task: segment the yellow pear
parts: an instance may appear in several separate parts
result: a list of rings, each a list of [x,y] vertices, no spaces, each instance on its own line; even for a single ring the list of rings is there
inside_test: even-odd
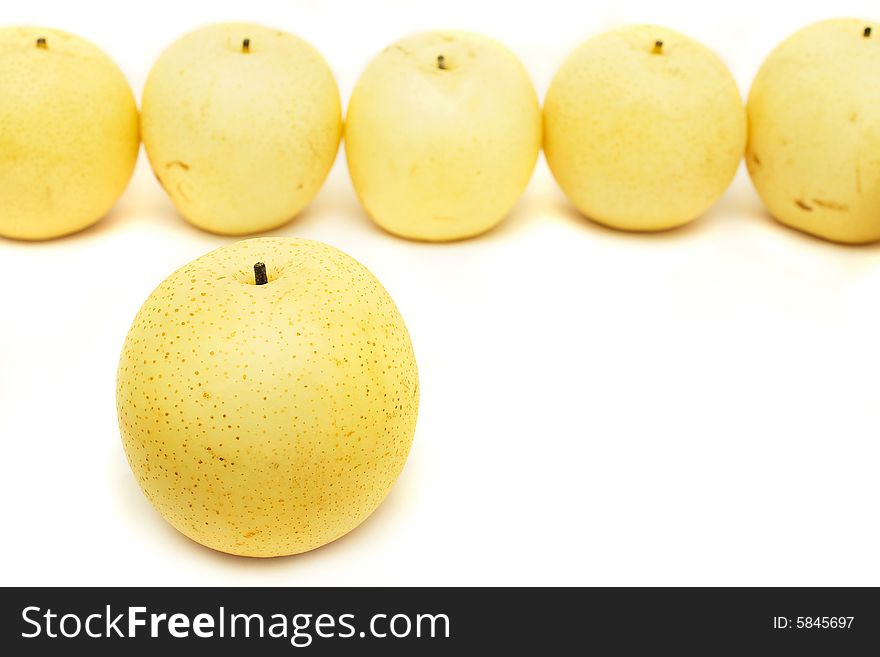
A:
[[[540,107],[530,78],[518,59],[501,44],[480,35],[450,31],[411,35],[386,48],[367,67],[353,91],[347,112],[345,133],[348,167],[358,197],[371,218],[385,230],[406,238],[434,241],[455,240],[481,234],[498,224],[518,200],[530,179],[541,144]]]
[[[290,238],[260,238],[233,243],[199,258],[168,277],[149,297],[137,315],[125,342],[118,370],[117,407],[124,449],[142,490],[162,516],[183,534],[208,547],[232,554],[263,557],[302,553],[337,539],[359,525],[386,497],[407,459],[415,427],[419,395],[416,363],[407,329],[389,294],[365,267],[343,253],[322,243]]]
[[[550,167],[563,192],[582,213],[602,224],[623,230],[648,231],[669,229],[688,223],[706,211],[727,189],[743,156],[746,138],[745,108],[735,82],[722,60],[703,45],[675,31],[655,26],[630,26],[603,34],[584,43],[564,62],[548,90],[544,110],[544,149]]]
[[[0,236],[26,240],[48,239],[79,231],[97,222],[108,212],[123,192],[132,174],[139,146],[137,106],[129,85],[119,68],[98,48],[80,37],[45,27],[0,28]]]
[[[153,170],[180,213],[195,226],[220,234],[240,235],[268,230],[288,222],[310,202],[322,185],[336,157],[341,133],[341,111],[337,84],[326,62],[316,50],[296,36],[258,25],[231,23],[208,26],[187,34],[168,48],[153,66],[143,91],[141,124],[144,142]]]
[[[820,22],[795,33],[768,56],[755,79],[748,99],[749,135],[747,166],[757,191],[774,217],[786,225],[830,240],[847,243],[862,243],[880,240],[880,23],[853,19],[839,19]]]

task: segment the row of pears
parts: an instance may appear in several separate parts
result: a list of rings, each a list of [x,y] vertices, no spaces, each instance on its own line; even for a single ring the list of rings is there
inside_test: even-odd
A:
[[[103,218],[122,193],[133,172],[141,138],[155,174],[182,216],[200,229],[228,235],[254,234],[281,226],[297,215],[316,195],[334,162],[344,132],[348,166],[354,188],[368,215],[386,231],[412,240],[453,241],[486,232],[502,221],[525,190],[542,146],[553,174],[566,196],[584,215],[607,226],[632,231],[663,230],[686,224],[704,213],[726,191],[744,155],[755,188],[772,214],[784,224],[834,241],[863,244],[880,238],[880,24],[852,18],[815,23],[786,40],[768,57],[755,78],[746,106],[726,65],[713,51],[677,31],[655,26],[625,26],[590,39],[566,59],[551,83],[542,111],[533,84],[518,58],[501,44],[480,35],[454,31],[428,32],[406,37],[379,53],[355,84],[344,123],[338,88],[329,66],[316,50],[295,35],[252,24],[230,23],[207,26],[183,36],[161,55],[147,78],[140,112],[124,75],[108,57],[86,40],[51,28],[0,28],[0,236],[28,240],[48,239],[79,231]]]

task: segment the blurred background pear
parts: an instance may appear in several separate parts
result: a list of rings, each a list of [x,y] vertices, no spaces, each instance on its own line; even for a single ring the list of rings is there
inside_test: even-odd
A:
[[[746,124],[742,99],[730,71],[715,53],[689,37],[664,27],[641,25],[617,29],[592,38],[573,52],[559,69],[549,89],[544,106],[544,147],[548,164],[566,196],[586,216],[610,227],[635,231],[653,231],[674,228],[696,219],[717,201],[731,183],[745,150]]]
[[[0,27],[0,236],[26,240],[40,240],[58,237],[84,229],[103,218],[123,193],[133,171],[139,146],[137,105],[127,81],[117,65],[96,46],[77,36],[46,27]]]
[[[768,56],[753,82],[747,106],[749,120],[748,169],[756,189],[773,216],[783,224],[829,240],[847,243],[862,243],[880,240],[880,23],[856,19],[836,19],[813,24],[790,37]]]
[[[345,135],[348,166],[357,195],[370,217],[385,230],[406,238],[430,241],[455,240],[474,236],[493,228],[508,214],[525,189],[534,168],[541,144],[540,110],[532,82],[519,60],[504,46],[482,35],[452,31],[435,31],[409,36],[384,49],[366,68],[352,94],[347,113]]]
[[[336,157],[342,128],[339,94],[333,74],[320,54],[300,37],[266,27],[240,22],[209,25],[183,36],[161,55],[148,76],[143,95],[141,123],[145,147],[153,170],[181,215],[195,226],[215,233],[239,235],[265,231],[289,222],[312,200],[322,185]]]

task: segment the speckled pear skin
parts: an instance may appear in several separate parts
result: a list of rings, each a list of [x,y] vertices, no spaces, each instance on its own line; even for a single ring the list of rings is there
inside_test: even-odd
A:
[[[122,440],[129,463],[143,491],[161,515],[186,536],[213,549],[237,555],[265,557],[302,553],[333,541],[359,525],[386,497],[407,459],[415,428],[419,397],[417,366],[407,329],[390,296],[366,268],[339,250],[318,242],[289,238],[258,238],[230,244],[193,261],[167,278],[149,297],[137,315],[125,342],[118,370],[117,403]],[[255,285],[253,264],[266,262],[269,283]]]
[[[25,240],[38,240],[55,238],[82,230],[103,218],[124,191],[133,171],[139,147],[138,112],[134,96],[121,70],[100,48],[77,36],[45,27],[0,27],[0,236]]]

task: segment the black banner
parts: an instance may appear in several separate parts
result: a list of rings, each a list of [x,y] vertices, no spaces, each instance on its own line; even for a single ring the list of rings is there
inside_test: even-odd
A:
[[[850,655],[877,654],[880,649],[880,597],[875,589],[684,589],[551,589],[539,588],[475,589],[263,588],[140,589],[104,588],[32,589],[3,589],[1,647],[5,655],[58,654],[81,650],[90,655],[139,654],[142,647],[169,655],[192,655],[195,650],[221,654],[296,654],[329,655],[352,654],[415,655],[471,654],[472,650],[490,650],[492,654],[636,654],[797,654]]]

